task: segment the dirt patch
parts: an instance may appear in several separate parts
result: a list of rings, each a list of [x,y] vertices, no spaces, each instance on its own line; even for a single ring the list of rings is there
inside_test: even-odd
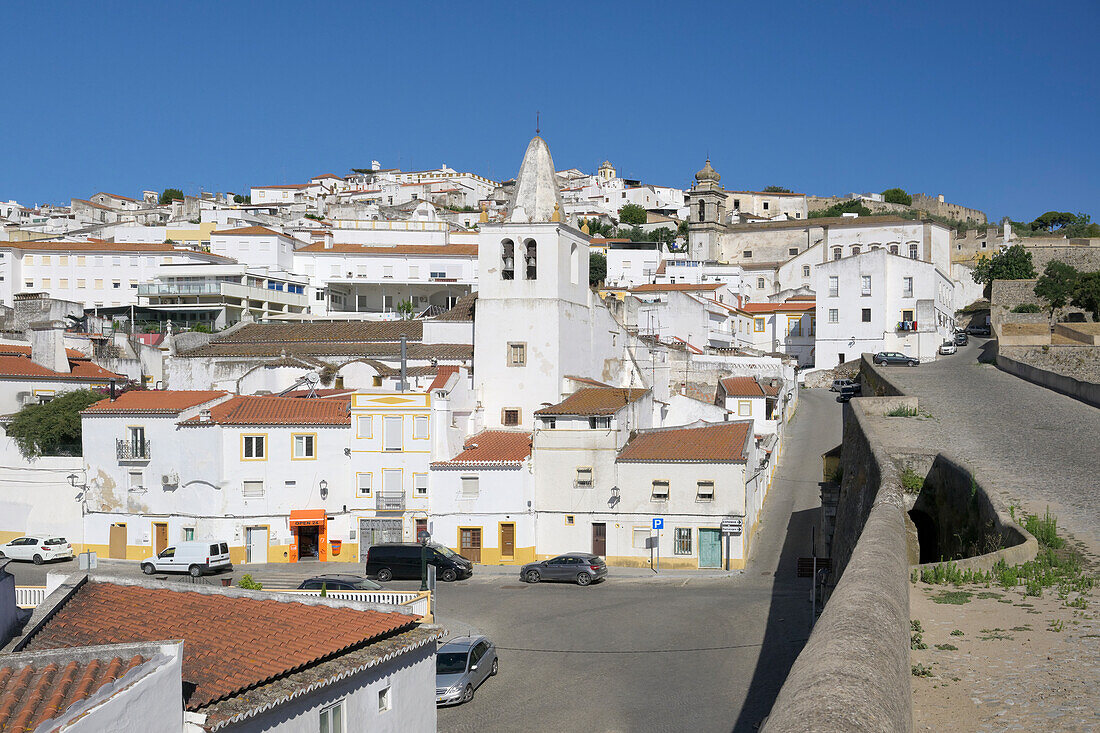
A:
[[[1045,588],[1041,597],[1025,596],[1023,587],[1011,589],[971,585],[960,588],[914,583],[910,590],[911,618],[920,622],[925,649],[912,649],[911,660],[915,671],[912,680],[915,731],[1075,731],[1100,730],[1100,629],[1100,603],[1090,594],[1060,593],[1057,587]],[[948,604],[941,600],[945,591],[957,593]]]

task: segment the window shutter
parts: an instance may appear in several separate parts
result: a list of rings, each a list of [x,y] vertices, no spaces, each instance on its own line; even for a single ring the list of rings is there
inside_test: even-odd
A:
[[[401,450],[402,446],[402,418],[399,416],[388,416],[384,418],[384,450]]]

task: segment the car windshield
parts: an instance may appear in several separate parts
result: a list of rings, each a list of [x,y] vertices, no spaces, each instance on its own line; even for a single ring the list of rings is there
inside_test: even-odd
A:
[[[465,672],[467,656],[465,652],[460,653],[446,652],[437,653],[437,674],[441,675],[446,674],[453,674]]]
[[[458,555],[448,548],[439,544],[431,543],[429,546],[436,551],[445,557],[449,558]]]

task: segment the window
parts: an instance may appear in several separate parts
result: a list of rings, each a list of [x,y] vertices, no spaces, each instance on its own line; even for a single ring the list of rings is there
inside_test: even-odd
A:
[[[743,251],[743,257],[746,258],[752,258],[752,251],[750,250],[746,250],[748,251]]]
[[[801,317],[788,317],[788,335],[797,337],[801,336]]]
[[[768,210],[769,210],[770,203],[766,201],[764,202],[763,203],[763,210],[767,211]]]
[[[40,259],[41,259],[41,265],[48,266],[52,264],[52,260],[51,256],[47,255],[43,255]]]
[[[316,437],[312,434],[293,435],[293,459],[299,460],[304,459],[313,459],[316,457],[315,452],[315,443]]]
[[[838,297],[839,291],[838,276],[829,276],[829,297]]]
[[[829,309],[828,314],[828,322],[833,324],[838,323],[838,309]]]
[[[565,524],[568,526],[575,526],[575,515],[565,515]]]
[[[676,528],[674,538],[674,555],[692,555],[692,528]]]
[[[33,282],[33,280],[26,280],[25,283],[25,287],[29,289],[33,288],[34,287]]]
[[[418,266],[414,265],[410,265],[408,271],[409,275],[409,279],[419,279],[419,270]]]
[[[799,252],[798,248],[789,248],[788,252],[790,256],[797,256],[798,252]]]
[[[67,278],[59,278],[59,287],[66,290],[69,286],[69,282]]]
[[[738,400],[738,416],[745,417],[751,417],[752,413],[752,405],[751,400]]]
[[[890,254],[898,255],[898,246],[895,244],[891,245],[889,245],[889,250]]]
[[[183,535],[184,541],[194,541],[195,533],[195,528],[187,527],[183,529]]]
[[[378,708],[379,712],[385,712],[390,710],[392,705],[391,698],[391,689],[390,685],[378,691]]]
[[[912,322],[914,319],[914,310],[902,310],[902,321]]]
[[[548,417],[542,417],[541,419],[542,429],[556,429],[556,417],[550,416]]]
[[[634,528],[632,532],[632,547],[635,549],[644,549],[648,548],[651,535],[650,529],[646,528]]]
[[[760,289],[764,289],[765,287],[765,278],[761,277],[757,277],[757,288]]]
[[[867,323],[871,322],[871,309],[867,308],[862,308],[862,322]]]
[[[429,437],[429,418],[426,416],[415,416],[413,419],[413,438],[421,440],[428,439]]]
[[[426,497],[428,492],[428,474],[424,473],[413,473],[413,481],[414,495],[418,497]]]
[[[740,200],[738,199],[734,199],[733,206],[733,208],[739,210],[740,206]]]
[[[759,333],[765,331],[765,318],[754,318],[754,331]]]
[[[611,427],[611,416],[606,416],[602,417],[589,417],[589,429],[598,429],[609,430]]]
[[[403,425],[401,416],[385,416],[383,419],[383,451],[402,451],[402,437]]]
[[[537,280],[537,243],[533,240],[529,239],[524,242],[525,276],[527,280]]]
[[[913,277],[903,277],[903,297],[912,297],[913,293]]]
[[[372,473],[368,472],[364,473],[356,473],[356,493],[357,497],[370,497],[372,490]]]
[[[246,480],[242,482],[242,496],[245,498],[262,498],[264,495],[264,482],[261,480]]]
[[[918,245],[915,243],[911,243],[909,246],[909,257],[912,259],[918,259]]]
[[[245,460],[264,460],[266,457],[266,435],[242,435],[242,458]]]
[[[517,408],[504,408],[502,411],[502,424],[505,426],[518,426],[521,420],[520,416],[522,412]]]
[[[593,484],[593,472],[591,467],[578,467],[576,471],[575,488],[591,488]]]
[[[112,288],[115,289],[120,289],[121,287],[121,281],[119,280],[113,280],[112,283]]]
[[[26,255],[24,259],[25,260],[24,264],[28,266],[33,265],[34,263],[34,256],[32,255]]]
[[[663,501],[668,499],[669,495],[669,480],[654,480],[652,483],[652,499],[655,501]]]
[[[504,239],[501,243],[501,280],[514,280],[514,253],[515,247],[514,242],[510,239]]]
[[[373,416],[367,415],[365,416],[359,416],[357,419],[357,437],[369,439],[373,437],[372,431],[373,423]]]
[[[838,260],[842,258],[842,250],[839,246],[833,249],[833,260]]]
[[[391,279],[394,277],[393,272],[393,265],[383,265],[383,278]]]
[[[862,275],[861,278],[861,296],[871,296],[871,275]]]
[[[478,476],[461,476],[460,498],[469,499],[479,497],[479,480]]]
[[[804,265],[802,268],[802,275],[807,278],[810,277],[811,269],[809,265]]]
[[[84,289],[86,286],[86,280],[84,279],[77,279],[77,288]]]
[[[320,713],[319,728],[320,733],[344,733],[343,720],[344,716],[343,701],[335,705],[322,709]],[[385,688],[388,696],[389,687]]]
[[[115,267],[121,266],[121,258],[119,257],[112,257],[111,260],[112,260],[111,264],[114,268]]]
[[[508,345],[508,366],[525,366],[526,360],[526,344],[522,342],[510,342]]]
[[[860,254],[861,250],[862,249],[858,246],[852,246],[851,251],[852,255],[856,255]]]
[[[711,480],[703,480],[697,482],[697,500],[702,501],[709,501],[713,500],[714,492],[714,482]]]
[[[49,278],[43,278],[41,282],[41,287],[44,288],[50,288],[51,286],[51,279]]]
[[[128,471],[128,487],[130,490],[134,490],[143,488],[143,472],[139,470]]]

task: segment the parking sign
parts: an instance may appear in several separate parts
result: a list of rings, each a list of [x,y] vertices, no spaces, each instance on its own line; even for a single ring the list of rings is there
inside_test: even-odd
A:
[[[664,518],[653,518],[652,523],[652,529],[657,530],[663,529],[664,523]]]

